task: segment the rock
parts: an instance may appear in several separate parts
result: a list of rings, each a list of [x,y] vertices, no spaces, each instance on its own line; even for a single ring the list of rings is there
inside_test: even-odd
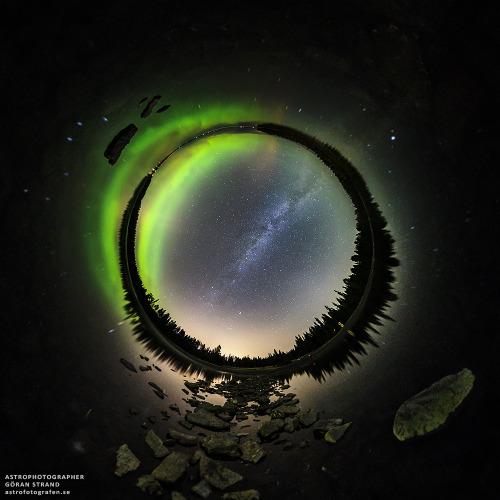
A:
[[[149,385],[154,389],[163,393],[163,389],[153,382],[148,382]]]
[[[200,386],[199,383],[186,381],[185,380],[184,384],[191,392],[196,393],[198,392]]]
[[[259,427],[258,431],[258,435],[263,439],[270,439],[274,435],[280,432],[284,428],[285,424],[284,420],[280,419],[273,419],[265,422]]]
[[[149,358],[143,355],[140,355],[140,358],[146,361],[149,361]]]
[[[186,429],[188,430],[192,430],[194,426],[195,425],[185,420],[180,420],[178,423]]]
[[[239,448],[238,444],[239,440],[236,435],[229,433],[225,433],[223,434],[213,434],[207,437],[202,441],[201,445],[207,454],[212,455],[221,455],[230,458],[239,458]]]
[[[162,371],[161,368],[160,368],[157,366],[153,364],[153,366],[156,370],[161,372]]]
[[[153,391],[160,399],[164,399],[165,396],[163,392],[158,390],[153,390]]]
[[[108,145],[103,155],[108,159],[109,164],[114,165],[119,158],[123,150],[129,143],[137,131],[139,129],[133,124],[129,124],[128,126],[118,132]],[[123,357],[120,361],[128,368],[128,367],[124,362]],[[136,371],[134,367],[131,371]]]
[[[145,440],[152,450],[155,457],[158,458],[162,458],[166,456],[169,452],[169,451],[164,445],[161,439],[153,430],[149,430],[146,435]]]
[[[170,407],[169,408],[173,411],[178,412],[176,413],[180,414],[180,410],[176,404],[172,404],[168,406]]]
[[[293,443],[287,439],[283,444],[283,450],[287,450],[293,448]]]
[[[260,500],[260,495],[258,491],[254,489],[250,490],[241,491],[233,492],[229,492],[222,495],[223,500]]]
[[[197,494],[202,498],[206,498],[210,495],[212,491],[208,483],[204,480],[202,480],[191,488],[191,492],[192,491]]]
[[[274,419],[279,418],[284,419],[287,417],[293,416],[299,413],[299,409],[294,406],[281,405],[271,410],[270,409],[270,413],[271,419]]]
[[[230,428],[230,424],[221,419],[215,415],[205,410],[202,409],[198,411],[193,413],[186,413],[185,417],[187,421],[191,423],[207,429],[216,431],[223,430],[227,430]]]
[[[313,435],[314,433],[315,438],[319,439],[323,438],[330,428],[339,426],[343,424],[343,419],[339,418],[332,419],[321,419],[314,423],[312,427]]]
[[[176,441],[178,443],[184,446],[196,446],[198,442],[198,437],[185,434],[184,434],[174,430],[170,430],[168,433],[170,437]]]
[[[138,478],[137,485],[142,491],[150,495],[154,495],[159,496],[162,494],[163,490],[160,483],[151,475],[143,475]]]
[[[140,365],[139,368],[142,371],[150,371],[152,370],[151,366],[147,365],[149,366]]]
[[[190,464],[194,465],[194,464],[198,463],[201,458],[202,455],[203,457],[203,453],[201,450],[197,449],[194,453],[190,460]]]
[[[297,415],[298,419],[302,427],[308,427],[315,423],[318,419],[318,411],[311,409],[307,409],[309,410],[301,410]]]
[[[443,378],[409,399],[400,406],[395,416],[393,430],[394,435],[401,441],[426,434],[439,429],[446,421],[451,413],[461,404],[472,388],[475,377],[469,369],[465,368],[459,372]]]
[[[231,470],[224,467],[219,463],[202,454],[200,461],[200,466],[199,464],[200,475],[211,485],[218,489],[223,490],[239,481],[243,479],[243,477]]]
[[[251,439],[246,439],[240,443],[239,448],[241,452],[241,458],[245,461],[250,462],[257,463],[261,460],[266,456],[265,452],[258,441]]]
[[[163,106],[155,112],[157,113],[161,113],[165,111],[170,108],[171,105],[165,105]]]
[[[130,415],[138,415],[140,412],[140,408],[137,406],[129,408],[129,411]]]
[[[158,95],[156,96],[155,96],[149,101],[144,109],[141,114],[141,118],[145,118],[149,116],[152,111],[161,98],[163,96]]]
[[[136,373],[137,373],[137,371],[134,365],[125,359],[123,358],[121,358],[120,361],[127,369]]]
[[[171,498],[171,500],[186,500],[186,497],[180,493],[176,491],[172,491]]]
[[[163,460],[161,464],[152,471],[151,475],[157,480],[168,483],[173,483],[179,479],[186,471],[189,465],[189,456],[183,453],[174,451]]]
[[[118,449],[116,453],[117,457],[116,463],[117,469],[115,470],[115,474],[120,477],[129,472],[135,470],[140,466],[140,462],[136,456],[132,453],[127,444],[122,444]]]
[[[351,423],[350,422],[342,425],[334,426],[330,427],[326,433],[324,434],[324,438],[327,442],[332,443],[336,443],[344,434],[349,427],[350,427]]]
[[[217,413],[217,416],[226,422],[230,422],[233,420],[234,416],[234,414],[232,414],[225,412],[219,412],[221,413]]]

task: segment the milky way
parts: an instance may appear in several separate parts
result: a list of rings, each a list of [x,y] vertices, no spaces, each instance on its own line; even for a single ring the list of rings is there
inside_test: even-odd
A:
[[[221,344],[223,352],[239,355],[266,355],[275,348],[284,350],[292,347],[295,336],[305,331],[334,299],[350,269],[355,235],[354,212],[347,196],[334,176],[312,153],[285,140],[250,134],[228,136],[222,135],[192,144],[193,151],[184,151],[183,161],[171,166],[166,163],[156,175],[144,203],[138,233],[138,246],[143,249],[139,263],[145,284],[160,299],[160,303],[186,331],[211,347]],[[175,186],[175,177],[188,170],[185,183]],[[155,225],[146,238],[141,235],[141,228]],[[181,198],[177,203],[173,198],[174,194]]]

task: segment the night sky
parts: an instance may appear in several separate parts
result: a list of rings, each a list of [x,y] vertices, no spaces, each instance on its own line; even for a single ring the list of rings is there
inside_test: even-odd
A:
[[[223,354],[266,356],[273,349],[290,350],[296,335],[304,332],[335,298],[349,272],[354,248],[355,228],[354,210],[347,195],[334,176],[311,152],[283,139],[250,134],[238,134],[229,137],[225,134],[200,140],[182,153],[189,159],[180,158],[178,166],[165,163],[157,174],[144,202],[138,232],[141,271],[146,287],[161,299],[160,303],[186,331],[211,347],[221,344]]]
[[[336,178],[311,152],[283,139],[239,131],[200,136],[203,132],[229,124],[274,122],[298,129],[337,148],[360,172],[387,222],[400,265],[395,269],[394,300],[372,338],[377,343],[355,362],[319,381],[302,374],[288,381],[303,405],[354,422],[345,440],[335,450],[313,441],[307,450],[271,451],[262,468],[247,467],[251,482],[267,498],[411,498],[416,497],[485,498],[496,497],[498,427],[490,410],[498,373],[496,242],[498,131],[500,73],[497,11],[486,4],[470,10],[447,3],[356,1],[347,5],[328,2],[191,6],[184,2],[112,2],[104,6],[44,4],[9,16],[2,43],[3,81],[1,197],[4,217],[2,301],[4,381],[0,400],[2,473],[83,472],[88,479],[73,490],[73,497],[144,498],[131,479],[113,477],[114,452],[123,441],[135,445],[143,440],[141,424],[131,418],[127,409],[138,404],[146,415],[165,408],[146,383],[159,383],[184,412],[183,382],[197,377],[176,372],[156,358],[162,372],[131,374],[118,362],[122,357],[139,364],[141,355],[155,356],[135,339],[125,313],[118,254],[118,233],[123,213],[139,181],[169,153],[194,137],[160,166],[144,199],[137,229],[137,262],[144,284],[185,331],[224,353],[265,356],[275,348],[285,350],[333,303],[349,272],[356,237],[354,209]],[[475,387],[452,425],[428,439],[403,447],[392,435],[392,420],[400,403],[440,378],[466,367],[476,375]],[[132,122],[139,130],[114,166],[108,163],[103,152],[116,133]],[[157,95],[169,109],[142,119],[143,98]]]

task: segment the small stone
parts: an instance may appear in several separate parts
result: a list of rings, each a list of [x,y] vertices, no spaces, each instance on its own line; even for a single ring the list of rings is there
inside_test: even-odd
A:
[[[214,455],[221,455],[228,458],[239,458],[239,453],[238,440],[237,436],[231,433],[226,433],[222,434],[213,434],[207,437],[202,441],[201,445],[207,454]]]
[[[198,438],[195,436],[188,435],[174,430],[170,430],[168,433],[170,437],[176,441],[178,443],[184,446],[196,446],[198,442]]]
[[[126,444],[122,444],[118,449],[116,453],[117,457],[116,463],[117,469],[115,470],[115,474],[120,477],[129,472],[135,470],[140,466],[140,462],[136,456],[132,452]]]
[[[140,408],[137,406],[129,408],[129,413],[132,415],[138,415],[140,412]]]
[[[155,457],[158,458],[162,458],[166,456],[169,452],[169,451],[164,445],[161,439],[153,430],[149,430],[146,435],[145,440],[152,450]]]
[[[211,493],[212,491],[207,481],[203,480],[202,480],[191,488],[192,491],[198,495],[203,498],[207,498]]]
[[[133,372],[137,373],[137,371],[134,365],[127,360],[123,358],[121,358],[120,361],[127,369]]]
[[[303,410],[298,412],[297,416],[300,423],[302,427],[308,427],[314,424],[318,419],[318,411],[311,409],[307,409],[309,410]]]
[[[180,410],[178,406],[176,404],[173,404],[169,405],[169,408],[173,411],[178,412],[176,413],[180,414]]]
[[[285,424],[284,420],[280,419],[273,419],[265,422],[259,427],[258,431],[258,435],[263,439],[269,439],[278,433],[283,429]]]
[[[203,455],[200,459],[200,475],[211,485],[218,489],[223,490],[231,486],[237,482],[243,479],[243,477],[235,472],[222,466],[221,464]]]
[[[173,483],[179,479],[186,472],[189,465],[189,456],[183,453],[174,451],[163,460],[161,464],[152,471],[151,475],[157,480],[168,483]]]
[[[157,420],[155,416],[149,416],[148,419],[151,424],[155,424]]]
[[[227,430],[230,428],[230,424],[224,421],[215,415],[205,410],[202,409],[197,412],[191,413],[186,413],[186,420],[191,423],[211,430]]]
[[[203,452],[199,449],[195,451],[193,455],[190,459],[190,463],[193,465],[199,462],[199,461],[203,455]]]
[[[154,495],[159,496],[162,494],[163,490],[160,483],[151,475],[143,475],[138,478],[137,485],[142,491],[150,495]]]
[[[318,439],[323,438],[327,431],[333,427],[339,426],[343,424],[343,418],[334,418],[332,419],[322,419],[313,424],[312,429],[314,436]]]
[[[264,458],[266,454],[259,443],[255,440],[251,439],[246,439],[240,443],[239,448],[241,452],[241,458],[245,461],[250,462],[257,463]]]
[[[192,430],[194,426],[192,423],[185,420],[180,420],[178,423],[186,429],[188,430]]]
[[[327,442],[332,443],[336,443],[344,434],[351,424],[352,423],[348,423],[341,425],[332,427],[325,433],[324,438]]]

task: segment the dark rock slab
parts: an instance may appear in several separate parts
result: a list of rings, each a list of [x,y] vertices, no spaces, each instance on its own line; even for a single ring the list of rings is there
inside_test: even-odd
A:
[[[451,413],[461,404],[472,388],[475,377],[469,369],[465,368],[458,373],[446,376],[406,401],[399,408],[395,416],[393,430],[394,435],[401,441],[424,435],[437,430],[444,425]]]
[[[171,107],[171,105],[165,105],[163,106],[156,111],[156,113],[161,113],[165,111]]]
[[[283,404],[269,410],[269,412],[272,420],[277,418],[284,419],[287,417],[294,416],[299,413],[299,409],[296,407]]]
[[[239,448],[241,452],[241,458],[245,461],[250,462],[257,463],[261,460],[266,456],[265,452],[258,441],[249,438],[244,440],[240,443]]]
[[[279,433],[284,428],[285,424],[284,420],[280,419],[273,419],[265,422],[260,426],[258,430],[258,434],[262,439],[267,440],[271,438],[275,435]]]
[[[158,480],[170,484],[175,482],[183,476],[187,470],[189,465],[189,456],[183,453],[174,451],[163,460],[161,464],[152,471],[151,475]]]
[[[198,442],[198,438],[195,436],[188,435],[174,430],[169,430],[168,435],[178,443],[184,446],[196,446]]]
[[[161,439],[153,430],[149,430],[144,438],[146,442],[153,452],[154,456],[157,458],[162,458],[168,455],[169,451],[164,445],[163,441]]]
[[[141,118],[145,118],[149,116],[161,98],[163,96],[158,95],[156,96],[155,96],[149,101],[144,109],[141,114]]]
[[[221,431],[230,429],[230,424],[221,419],[217,416],[205,410],[202,409],[198,411],[191,413],[186,413],[185,417],[187,421],[191,423],[210,430]]]
[[[118,133],[111,141],[105,150],[104,155],[108,160],[109,164],[114,165],[119,158],[123,150],[129,143],[137,131],[139,129],[133,124],[129,124],[128,126],[118,132]]]
[[[149,475],[143,475],[138,478],[137,485],[143,492],[153,496],[153,495],[158,496],[162,495],[163,490],[161,485],[153,476]]]
[[[350,426],[351,424],[350,422],[345,424],[331,427],[328,430],[324,435],[324,439],[328,442],[333,444],[337,442],[340,438],[342,438],[345,433]]]
[[[222,496],[222,500],[260,500],[260,495],[258,491],[259,490],[251,489],[249,490],[232,492],[224,493]]]
[[[207,481],[203,480],[202,480],[191,488],[191,492],[192,491],[202,498],[206,498],[210,495],[212,491]]]
[[[118,449],[116,453],[116,467],[115,474],[120,477],[131,471],[135,470],[139,467],[140,463],[139,459],[135,456],[129,448],[127,444],[122,444]]]
[[[305,410],[301,410],[297,415],[299,421],[302,427],[308,427],[314,424],[318,419],[318,411],[313,409],[309,409]]]
[[[222,433],[218,434],[213,434],[208,436],[202,441],[201,445],[207,454],[223,456],[229,458],[239,458],[239,440],[237,436],[231,433]]]
[[[312,430],[315,438],[319,439],[324,438],[325,434],[329,431],[330,428],[339,426],[343,424],[343,418],[334,418],[332,419],[321,419],[312,425]]]
[[[137,371],[135,367],[132,363],[127,360],[123,358],[121,358],[120,361],[126,368],[133,372],[137,373]]]
[[[243,479],[243,477],[235,472],[223,466],[217,462],[204,455],[202,455],[200,459],[199,468],[200,474],[209,484],[218,489],[223,490],[231,486],[237,482]]]

